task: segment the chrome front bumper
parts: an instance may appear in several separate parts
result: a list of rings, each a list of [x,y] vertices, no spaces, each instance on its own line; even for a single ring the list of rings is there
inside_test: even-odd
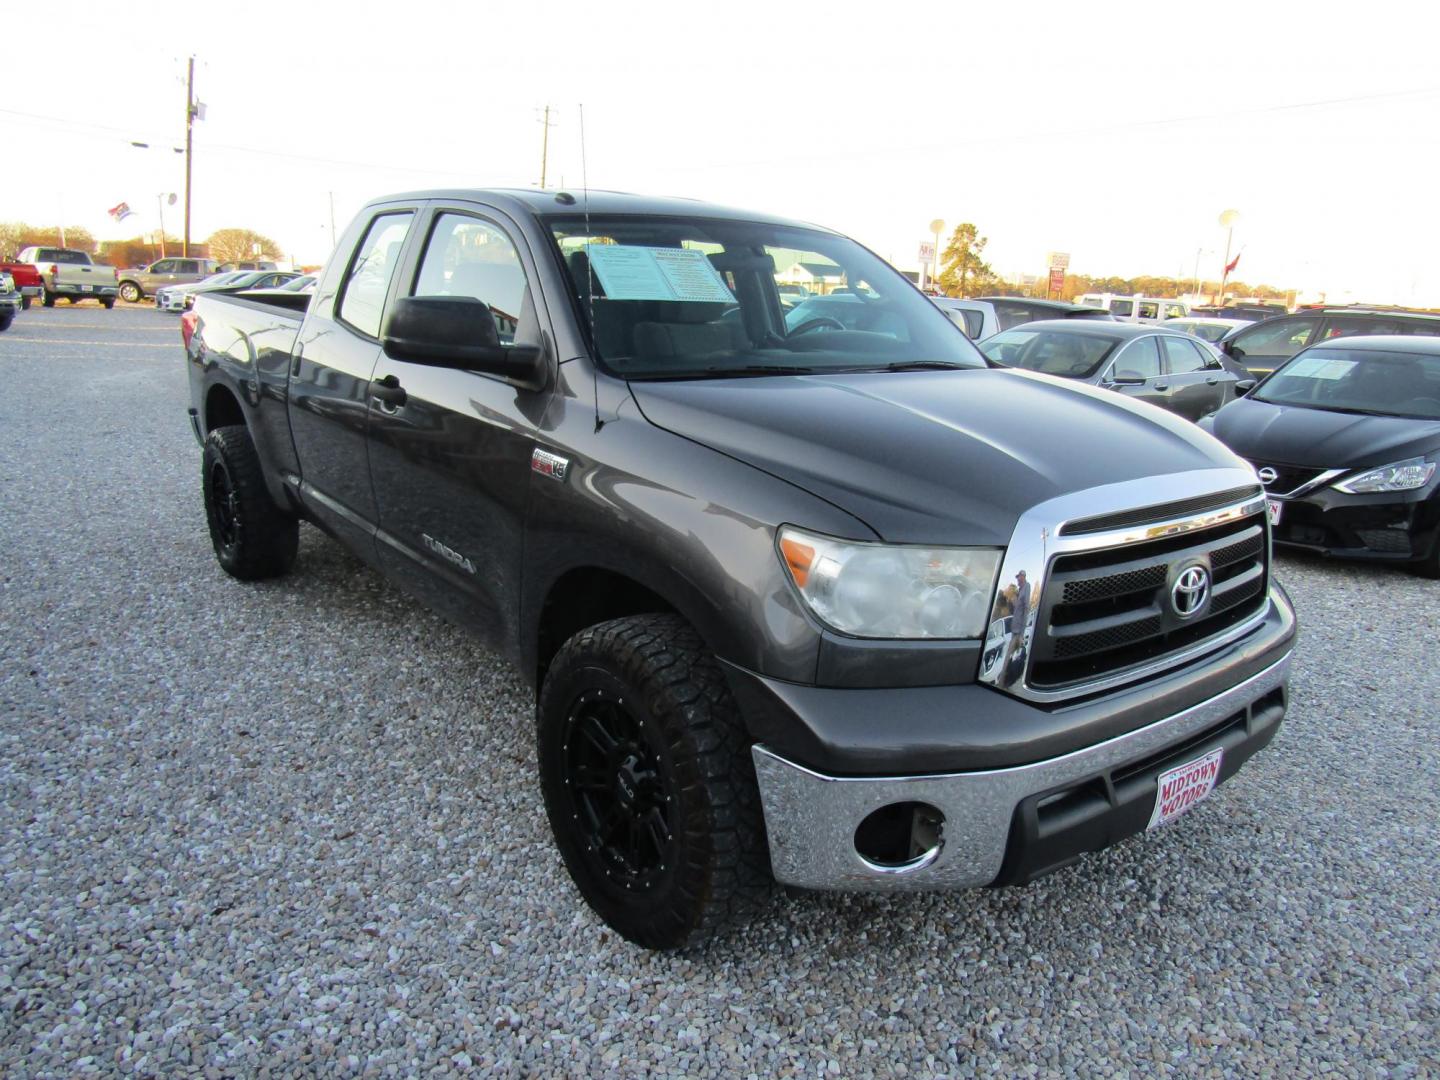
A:
[[[757,745],[751,749],[763,804],[774,876],[781,883],[816,889],[859,890],[914,890],[987,886],[996,880],[1004,863],[1016,806],[1026,798],[1093,777],[1129,763],[1140,762],[1203,733],[1287,683],[1292,656],[1287,656],[1235,687],[1186,710],[1107,741],[1059,757],[1014,768],[914,777],[830,777],[797,765]],[[945,818],[938,847],[906,868],[880,867],[861,857],[853,843],[857,827],[872,812],[893,803],[922,802],[938,808]]]

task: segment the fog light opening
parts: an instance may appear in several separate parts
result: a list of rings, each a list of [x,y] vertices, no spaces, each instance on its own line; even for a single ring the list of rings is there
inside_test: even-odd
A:
[[[900,802],[881,807],[865,817],[856,829],[854,836],[855,851],[867,866],[878,872],[895,874],[912,872],[930,865],[939,856],[943,843],[944,814],[937,808],[922,802]]]

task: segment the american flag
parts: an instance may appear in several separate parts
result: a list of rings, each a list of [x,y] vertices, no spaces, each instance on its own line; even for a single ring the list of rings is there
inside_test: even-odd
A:
[[[128,207],[128,203],[122,201],[108,210],[109,215],[119,222],[132,215],[133,211]]]

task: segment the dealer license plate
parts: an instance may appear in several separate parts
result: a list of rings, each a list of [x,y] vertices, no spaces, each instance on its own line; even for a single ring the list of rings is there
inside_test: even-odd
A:
[[[1276,500],[1267,500],[1266,503],[1269,522],[1272,528],[1279,525],[1281,518],[1284,504],[1280,501]]]
[[[81,290],[84,292],[89,292],[93,291],[93,285],[85,284],[80,286]]]
[[[1209,795],[1217,783],[1223,758],[1223,748],[1216,748],[1203,756],[1164,772],[1158,777],[1156,801],[1148,827],[1153,829],[1167,823],[1184,813]]]

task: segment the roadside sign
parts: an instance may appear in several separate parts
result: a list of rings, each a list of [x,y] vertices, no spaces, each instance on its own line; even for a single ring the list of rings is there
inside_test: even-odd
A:
[[[1058,298],[1063,293],[1065,278],[1065,269],[1058,267],[1053,267],[1050,271],[1048,289]]]
[[[934,260],[935,256],[935,243],[928,241],[922,241],[919,245],[919,260],[921,264],[929,266]]]
[[[1070,261],[1070,254],[1061,252],[1052,252],[1047,255],[1047,266],[1053,270],[1058,268],[1062,270],[1067,269]]]

